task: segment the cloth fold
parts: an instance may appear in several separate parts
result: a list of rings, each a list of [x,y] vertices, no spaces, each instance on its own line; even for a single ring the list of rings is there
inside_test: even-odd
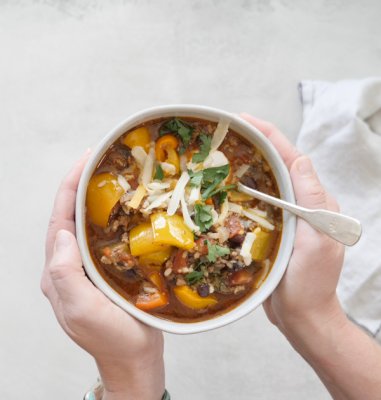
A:
[[[302,81],[299,86],[303,108],[303,122],[297,142],[298,148],[310,156],[322,182],[329,192],[335,196],[339,203],[342,212],[358,219],[362,222],[363,230],[362,238],[355,246],[346,249],[345,261],[338,288],[338,295],[343,306],[349,317],[372,334],[376,336],[381,329],[381,78],[369,78],[361,80],[348,80],[335,82],[311,81]]]

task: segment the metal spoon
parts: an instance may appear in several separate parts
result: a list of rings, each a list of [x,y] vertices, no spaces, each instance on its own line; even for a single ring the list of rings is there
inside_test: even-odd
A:
[[[357,219],[327,210],[321,209],[309,209],[299,206],[290,203],[268,195],[246,186],[239,182],[237,186],[239,191],[257,199],[261,200],[274,206],[279,207],[292,213],[298,216],[306,221],[315,228],[347,246],[351,246],[358,242],[362,233],[361,223]]]

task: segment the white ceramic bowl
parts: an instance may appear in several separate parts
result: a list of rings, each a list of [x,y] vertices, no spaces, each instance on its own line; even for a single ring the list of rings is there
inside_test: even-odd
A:
[[[283,228],[279,250],[274,264],[267,278],[260,288],[238,306],[226,313],[205,321],[190,323],[180,323],[159,318],[140,310],[130,303],[119,294],[105,281],[97,270],[92,260],[87,243],[85,227],[85,204],[87,185],[98,163],[111,144],[121,135],[132,128],[146,121],[162,117],[194,117],[217,122],[223,117],[231,120],[230,127],[259,148],[271,167],[276,179],[280,192],[281,198],[293,203],[295,202],[293,188],[288,171],[278,153],[267,138],[259,131],[236,115],[220,110],[204,106],[192,105],[170,105],[150,108],[130,116],[107,134],[92,153],[81,177],[77,194],[76,207],[76,233],[86,273],[95,285],[116,304],[136,318],[146,324],[167,332],[179,334],[185,334],[196,333],[217,328],[233,322],[248,314],[265,301],[277,286],[285,271],[293,248],[296,222],[295,217],[287,213],[283,213]]]

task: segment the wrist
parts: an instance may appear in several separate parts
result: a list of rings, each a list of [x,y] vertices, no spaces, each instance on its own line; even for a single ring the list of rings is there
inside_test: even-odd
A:
[[[152,400],[161,400],[165,389],[165,385],[164,362],[162,357],[160,357],[149,362],[141,360],[135,363],[128,362],[128,367],[115,363],[96,362],[101,376],[104,388],[104,392],[102,400],[127,400],[131,399]]]
[[[323,357],[324,348],[320,345],[330,341],[342,332],[349,325],[349,321],[341,307],[336,296],[332,300],[314,310],[314,308],[308,312],[300,313],[289,313],[278,322],[278,327],[292,345],[303,357],[307,356],[311,352],[318,351]]]

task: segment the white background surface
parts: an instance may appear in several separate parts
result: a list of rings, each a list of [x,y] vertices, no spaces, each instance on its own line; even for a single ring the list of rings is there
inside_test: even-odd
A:
[[[381,68],[381,25],[379,21],[381,6],[379,1],[320,0],[316,1],[256,0],[100,1],[0,1],[0,204],[2,229],[0,235],[0,397],[7,400],[80,399],[97,375],[91,357],[75,346],[61,331],[48,304],[39,291],[39,282],[43,261],[43,241],[52,202],[61,177],[86,148],[93,145],[113,126],[132,112],[152,105],[183,102],[206,104],[233,111],[247,111],[275,122],[294,140],[302,120],[296,84],[302,79],[334,80],[379,75]],[[278,399],[329,399],[328,394],[310,369],[259,310],[240,322],[214,332],[186,337],[166,336],[167,386],[175,399]]]

